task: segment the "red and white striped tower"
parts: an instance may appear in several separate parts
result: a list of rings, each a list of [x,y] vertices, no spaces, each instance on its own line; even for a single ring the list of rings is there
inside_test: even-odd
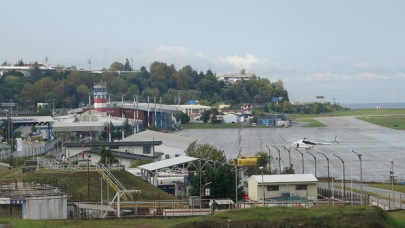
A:
[[[102,113],[106,113],[107,109],[106,105],[106,101],[107,93],[106,86],[102,85],[98,85],[94,86],[94,110],[95,110]]]

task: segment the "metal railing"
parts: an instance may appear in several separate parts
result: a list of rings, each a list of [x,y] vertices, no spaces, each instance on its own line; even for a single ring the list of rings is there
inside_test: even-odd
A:
[[[126,189],[112,174],[103,164],[96,163],[96,170],[102,177],[111,187],[115,192],[116,192],[120,191],[124,193],[120,195],[120,198],[124,201],[132,201],[133,199],[133,197]]]

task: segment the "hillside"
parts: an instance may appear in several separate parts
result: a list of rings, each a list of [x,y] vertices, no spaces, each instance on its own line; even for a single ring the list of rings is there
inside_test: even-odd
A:
[[[24,179],[28,184],[35,180],[35,183],[48,183],[59,188],[64,191],[67,191],[68,195],[71,195],[70,200],[84,201],[88,201],[87,192],[87,172],[83,171],[77,172],[69,172],[41,171],[37,173],[22,173],[20,168],[16,168],[3,173],[2,171],[0,181],[11,181],[15,178],[20,180]],[[134,200],[172,200],[175,198],[163,191],[125,171],[113,171],[112,173],[124,186],[127,190],[141,190],[141,194],[134,195]],[[99,174],[94,171],[89,173],[90,185],[90,200],[95,201],[100,201],[100,183]],[[103,199],[107,200],[107,193],[106,184],[103,180]],[[110,187],[109,194],[110,200],[112,200],[115,194]]]

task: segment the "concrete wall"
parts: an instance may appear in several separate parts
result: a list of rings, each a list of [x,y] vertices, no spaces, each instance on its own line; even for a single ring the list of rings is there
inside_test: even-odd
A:
[[[63,197],[31,197],[27,199],[26,207],[27,211],[26,215],[24,215],[24,219],[40,220],[51,219],[67,219],[67,199],[65,194]]]
[[[301,183],[280,183],[264,184],[264,188],[265,198],[268,198],[281,197],[282,192],[295,192],[297,197],[298,196],[306,196],[307,192],[308,193],[308,197],[317,197],[317,183],[315,182],[305,182]],[[258,201],[262,200],[263,196],[263,192],[262,185],[257,183],[254,179],[255,178],[251,178],[248,183],[249,197],[252,200]],[[267,186],[279,186],[279,190],[277,191],[267,191]],[[296,185],[307,185],[307,190],[296,190]]]
[[[22,219],[23,210],[22,208],[22,204],[0,204],[0,218],[11,218]]]

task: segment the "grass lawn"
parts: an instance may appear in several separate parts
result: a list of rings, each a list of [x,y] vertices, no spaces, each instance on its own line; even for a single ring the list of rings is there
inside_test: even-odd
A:
[[[401,130],[404,130],[405,128],[405,116],[391,115],[389,116],[368,116],[367,118],[365,117],[358,117],[356,118],[370,123],[371,123],[384,127]]]
[[[87,171],[65,172],[59,172],[51,170],[41,170],[37,172],[22,173],[21,166],[1,173],[0,181],[4,182],[7,181],[13,181],[15,178],[21,180],[23,179],[29,182],[35,181],[35,183],[49,183],[56,186],[71,195],[71,199],[80,200],[88,200],[87,187]],[[141,190],[141,194],[134,194],[134,199],[141,200],[173,200],[175,198],[158,188],[125,171],[110,171],[123,185],[127,190]],[[89,171],[90,193],[90,200],[100,200],[100,183],[99,174],[94,171]],[[103,180],[103,198],[107,198],[106,184]],[[110,199],[114,198],[115,193],[111,188],[109,194]]]
[[[35,228],[39,227],[44,228],[56,227],[60,228],[71,227],[146,227],[154,228],[161,227],[163,228],[174,227],[184,228],[189,227],[227,227],[228,223],[230,227],[314,227],[394,227],[405,227],[405,222],[403,218],[404,212],[388,213],[376,207],[359,207],[339,207],[311,208],[307,209],[294,207],[274,207],[241,209],[199,217],[189,218],[178,218],[166,220],[156,219],[144,219],[132,220],[128,219],[100,220],[59,220],[37,221],[14,219],[4,219],[0,221],[7,222],[14,228],[26,227]]]
[[[381,183],[379,184],[368,184],[368,186],[373,187],[385,189],[390,190],[392,189],[392,185],[388,183]],[[394,191],[405,193],[405,185],[394,185]]]
[[[310,123],[303,126],[301,127],[325,127],[327,126],[319,122],[314,119],[310,118],[298,118],[294,121],[299,122],[306,122]]]
[[[323,117],[344,116],[354,116],[375,115],[390,115],[401,114],[405,114],[405,109],[358,109],[360,110],[352,111],[340,111],[332,113],[322,113],[317,115],[313,114],[291,114],[291,120],[294,120],[298,118],[306,118]]]
[[[239,124],[237,123],[232,124],[232,123],[227,124],[223,123],[211,124],[213,123],[188,123],[186,124],[182,124],[181,126],[185,129],[215,129],[232,128],[239,128]]]

